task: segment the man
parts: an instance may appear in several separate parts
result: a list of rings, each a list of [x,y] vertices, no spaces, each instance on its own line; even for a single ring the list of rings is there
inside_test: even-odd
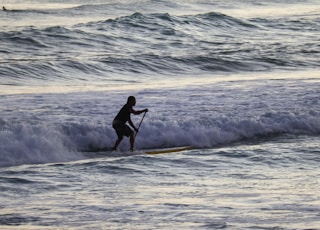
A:
[[[135,126],[132,121],[131,118],[131,113],[137,115],[146,112],[148,112],[148,109],[137,111],[133,109],[133,105],[134,107],[136,103],[136,100],[134,96],[129,96],[126,104],[123,106],[114,119],[112,125],[116,132],[118,137],[113,148],[115,151],[122,140],[124,135],[125,136],[130,137],[130,150],[133,151],[134,147],[135,135],[134,131],[127,125],[126,124],[127,121],[131,127],[137,132],[139,131]]]

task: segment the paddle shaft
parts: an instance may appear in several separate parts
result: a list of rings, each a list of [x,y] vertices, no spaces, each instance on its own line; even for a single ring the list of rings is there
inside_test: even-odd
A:
[[[138,130],[135,135],[135,137],[136,137],[138,133],[143,120],[147,112],[144,112],[144,114],[141,120],[137,129]]]

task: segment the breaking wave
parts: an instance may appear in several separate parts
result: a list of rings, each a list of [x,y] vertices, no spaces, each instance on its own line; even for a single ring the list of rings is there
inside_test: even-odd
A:
[[[147,149],[173,147],[191,145],[195,148],[211,148],[255,141],[268,141],[269,138],[275,138],[290,135],[320,135],[320,117],[316,114],[304,114],[300,115],[288,114],[267,113],[257,119],[245,119],[239,120],[229,119],[225,117],[205,118],[194,120],[188,120],[180,122],[174,121],[166,121],[158,120],[144,123],[136,139],[136,149]],[[83,151],[91,151],[92,149],[112,146],[116,138],[114,130],[109,126],[90,124],[69,123],[59,124],[11,124],[1,120],[0,140],[1,166],[8,166],[26,164],[70,161],[84,158]],[[125,139],[120,146],[120,150],[129,150],[129,141]]]

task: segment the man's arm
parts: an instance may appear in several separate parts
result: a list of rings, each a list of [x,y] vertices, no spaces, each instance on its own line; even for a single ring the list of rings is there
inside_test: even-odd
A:
[[[144,110],[137,111],[132,108],[131,107],[131,111],[130,112],[136,115],[138,115],[145,112],[148,112],[148,109],[144,109]]]

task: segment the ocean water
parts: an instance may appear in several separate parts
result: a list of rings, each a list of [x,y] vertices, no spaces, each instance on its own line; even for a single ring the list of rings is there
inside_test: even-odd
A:
[[[275,229],[320,229],[320,108],[320,5],[318,0],[241,0],[184,0],[118,0],[67,1],[49,0],[4,0],[0,3],[8,10],[0,12],[0,229]],[[136,151],[130,153],[128,139],[124,139],[117,151],[91,152],[95,148],[112,147],[117,137],[111,125],[113,118],[131,94],[137,98],[136,109],[150,109],[143,120],[141,115],[131,117],[136,125],[142,121],[135,145]],[[147,155],[146,150],[176,147],[193,145],[192,149],[176,153]]]

